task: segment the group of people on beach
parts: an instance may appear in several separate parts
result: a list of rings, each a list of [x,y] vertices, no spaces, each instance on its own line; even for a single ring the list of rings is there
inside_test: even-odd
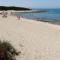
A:
[[[7,16],[8,12],[4,11],[6,12],[2,11],[0,14],[1,14],[3,18],[7,18]]]
[[[2,15],[2,17],[4,18],[8,18],[7,17],[8,12],[4,12],[3,10]]]
[[[17,12],[10,12],[10,16],[16,16],[19,21],[21,18],[22,17],[23,19],[23,16],[17,16],[16,13]],[[7,18],[8,14],[8,12],[6,11],[4,11],[0,13],[1,14],[3,18]]]
[[[23,16],[17,16],[16,13],[17,12],[11,12],[11,14],[9,15],[16,16],[19,21],[21,18],[22,17],[23,19]]]
[[[22,16],[16,15],[16,12],[11,12],[11,15],[16,16],[19,21],[21,18],[25,18]]]

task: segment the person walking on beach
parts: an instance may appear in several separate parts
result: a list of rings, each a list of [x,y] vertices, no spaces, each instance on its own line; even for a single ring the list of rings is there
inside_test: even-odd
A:
[[[8,12],[5,12],[5,16],[7,19],[7,16]]]
[[[17,17],[19,21],[21,17],[19,16],[17,16]]]

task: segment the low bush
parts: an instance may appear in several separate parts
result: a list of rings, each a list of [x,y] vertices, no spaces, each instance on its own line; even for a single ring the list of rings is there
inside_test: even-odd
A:
[[[9,42],[5,41],[1,42],[0,40],[0,60],[16,60],[15,57],[17,55],[19,55],[19,51],[18,53],[16,50]],[[21,52],[20,51],[20,53],[21,53]]]

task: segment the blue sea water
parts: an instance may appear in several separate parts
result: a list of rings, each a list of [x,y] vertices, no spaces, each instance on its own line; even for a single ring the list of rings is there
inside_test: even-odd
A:
[[[24,16],[26,18],[33,19],[37,19],[50,21],[60,21],[60,9],[59,8],[57,9],[58,8],[54,9],[45,9],[37,8],[33,8],[33,10],[47,10],[47,12],[37,13],[17,13],[17,15],[22,16]]]

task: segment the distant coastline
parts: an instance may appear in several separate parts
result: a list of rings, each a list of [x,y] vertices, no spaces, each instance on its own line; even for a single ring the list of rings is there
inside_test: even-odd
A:
[[[15,11],[24,10],[32,10],[29,8],[22,7],[10,6],[0,6],[0,12],[2,10],[6,10],[4,11],[9,10],[17,10]]]

